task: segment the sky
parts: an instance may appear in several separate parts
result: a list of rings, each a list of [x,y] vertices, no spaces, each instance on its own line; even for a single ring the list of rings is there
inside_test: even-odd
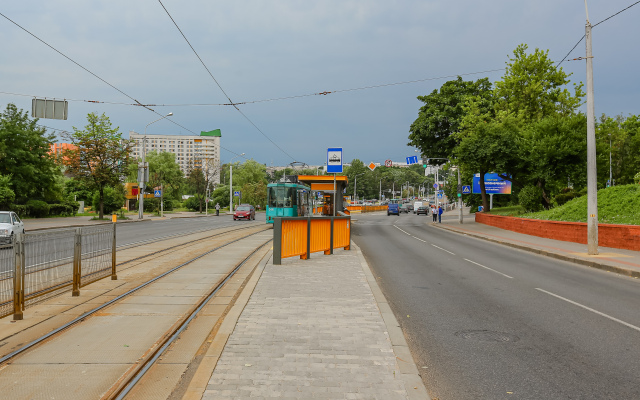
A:
[[[426,95],[460,74],[466,81],[487,77],[494,82],[500,80],[509,57],[519,43],[549,51],[550,58],[559,62],[583,36],[586,18],[584,0],[496,0],[488,2],[473,0],[241,0],[233,1],[203,0],[57,0],[5,1],[0,10],[0,71],[0,107],[12,103],[30,113],[32,97],[69,100],[69,118],[65,121],[41,119],[38,124],[60,131],[84,128],[88,112],[105,113],[127,138],[131,130],[141,133],[199,135],[201,131],[221,129],[221,162],[252,160],[271,166],[283,166],[296,162],[322,166],[329,147],[342,147],[345,163],[357,158],[364,162],[402,161],[418,153],[408,145],[409,129],[422,104],[416,97]],[[640,78],[637,71],[640,60],[640,3],[593,28],[595,115],[640,114]],[[636,2],[632,0],[588,0],[590,22],[594,25]],[[572,82],[586,82],[586,61],[566,61],[560,66],[571,75]],[[585,56],[584,41],[578,45],[568,58]],[[164,6],[206,66],[201,63],[170,18]],[[5,18],[9,18],[61,53],[55,51]],[[132,104],[134,99],[158,113]],[[170,112],[174,115],[147,125]],[[90,74],[60,53],[86,68]],[[240,106],[228,106],[229,99]]]

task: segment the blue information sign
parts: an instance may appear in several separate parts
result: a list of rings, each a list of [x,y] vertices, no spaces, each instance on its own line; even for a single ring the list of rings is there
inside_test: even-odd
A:
[[[511,194],[511,182],[503,179],[496,173],[487,173],[484,177],[485,189],[487,194]],[[473,194],[481,194],[480,185],[480,174],[475,174],[473,181]]]
[[[327,173],[343,173],[342,152],[342,148],[328,148],[327,153]]]
[[[241,192],[239,191],[234,191],[234,196],[236,197],[240,197]]]
[[[462,194],[471,194],[471,186],[469,185],[463,185],[462,188]]]
[[[406,163],[409,165],[416,164],[418,163],[418,159],[417,156],[409,156],[411,157],[406,157]]]
[[[154,197],[162,197],[162,195],[161,190],[154,190]]]

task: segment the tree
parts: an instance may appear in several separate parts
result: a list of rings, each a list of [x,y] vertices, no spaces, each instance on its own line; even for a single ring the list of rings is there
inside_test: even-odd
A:
[[[46,134],[45,129],[37,126],[37,119],[30,119],[27,113],[20,110],[13,104],[8,104],[5,111],[0,116],[0,175],[11,176],[11,181],[9,187],[14,193],[16,202],[23,204],[29,199],[35,197],[44,198],[45,192],[52,190],[55,183],[55,178],[60,174],[60,170],[56,165],[54,159],[50,154],[50,145],[55,142],[55,137],[51,134]]]
[[[198,204],[198,212],[202,213],[204,199],[207,186],[208,182],[204,174],[201,169],[195,168],[190,171],[187,178],[187,184],[195,195],[196,200],[192,200],[192,202],[197,200]]]
[[[180,191],[184,181],[183,174],[179,166],[175,160],[175,154],[167,152],[160,152],[152,151],[146,154],[146,160],[149,164],[149,187],[153,188],[163,186],[163,192],[168,193],[163,197],[178,199]]]
[[[467,112],[465,105],[469,97],[474,97],[480,100],[488,100],[491,96],[491,84],[487,78],[483,78],[476,81],[463,81],[460,76],[455,80],[449,81],[441,86],[440,91],[436,90],[426,96],[419,96],[418,100],[426,104],[420,108],[418,117],[411,125],[408,145],[418,147],[425,158],[450,158],[459,141],[454,134],[460,130],[462,121]],[[443,164],[443,160],[433,160],[437,164]]]
[[[64,150],[61,159],[69,174],[88,183],[94,189],[98,191],[99,201],[99,218],[103,220],[104,210],[105,186],[116,187],[120,182],[121,178],[125,176],[130,160],[130,150],[132,143],[123,139],[118,127],[113,128],[109,119],[104,113],[100,116],[94,113],[89,113],[87,117],[88,123],[83,131],[73,127],[74,132],[65,136],[75,148]]]
[[[15,200],[15,195],[14,191],[10,188],[11,182],[11,175],[6,176],[0,175],[0,209],[4,210],[9,209]]]

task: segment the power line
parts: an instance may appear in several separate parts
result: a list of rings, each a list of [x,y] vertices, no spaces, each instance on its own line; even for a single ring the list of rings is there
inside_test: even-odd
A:
[[[5,15],[0,12],[0,15],[36,39],[67,59],[101,81],[136,103],[131,105],[141,106],[159,116],[163,116],[162,114],[152,109],[147,105],[143,104],[134,98],[118,88],[77,62],[54,47],[40,38]],[[194,135],[198,135],[196,133],[173,120],[169,119],[168,121],[190,132]],[[221,146],[220,147],[234,154],[239,154]],[[90,101],[84,100],[85,102],[98,103],[98,101]]]
[[[636,2],[623,9],[593,25],[592,24],[592,28],[594,28],[604,22],[616,16],[634,6],[640,3],[640,1],[636,1]],[[559,67],[562,62],[564,62],[571,53],[582,41],[585,37],[585,35],[582,36],[582,37],[565,56],[555,67]]]
[[[191,44],[180,28],[167,9],[163,4],[161,0],[157,0],[161,5],[169,17],[184,39],[188,44],[201,63],[207,71],[216,84],[229,101],[229,105],[233,106],[238,112],[266,138],[283,153],[295,161],[295,158],[293,157],[283,149],[270,138],[252,121],[238,108],[237,103],[234,103],[223,89],[192,45]]]

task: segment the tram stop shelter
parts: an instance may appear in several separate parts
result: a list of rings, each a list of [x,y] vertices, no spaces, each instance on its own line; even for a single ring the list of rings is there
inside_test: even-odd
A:
[[[324,202],[322,213],[324,215],[333,215],[334,205],[336,208],[336,213],[344,210],[343,194],[348,184],[348,176],[335,176],[335,192],[334,189],[334,175],[298,175],[298,181],[310,186],[311,191],[321,192]],[[336,191],[338,195],[336,197]]]

